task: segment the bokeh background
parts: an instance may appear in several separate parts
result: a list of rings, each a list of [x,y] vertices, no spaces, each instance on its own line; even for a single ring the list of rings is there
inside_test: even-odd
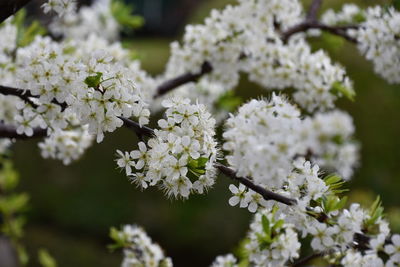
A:
[[[150,189],[142,192],[129,182],[123,173],[115,168],[115,149],[130,150],[136,147],[137,140],[135,135],[126,129],[122,128],[106,136],[104,142],[89,149],[81,160],[69,166],[64,166],[59,162],[41,158],[35,141],[22,141],[16,144],[13,150],[13,158],[21,176],[20,191],[26,191],[31,197],[28,219],[24,241],[33,256],[40,247],[46,247],[57,260],[60,267],[83,266],[118,266],[122,258],[119,252],[110,253],[105,246],[112,241],[108,238],[109,227],[132,223],[142,225],[154,240],[158,242],[173,259],[175,266],[208,266],[216,255],[232,252],[246,233],[251,216],[247,210],[229,206],[228,201],[230,196],[227,177],[219,177],[214,188],[207,195],[194,196],[185,201],[167,199],[159,190]],[[399,111],[400,105],[400,87],[390,85],[373,73],[371,64],[360,56],[354,45],[343,43],[340,39],[330,36],[326,36],[320,40],[312,40],[314,49],[326,48],[335,60],[346,66],[349,76],[353,79],[357,95],[355,102],[340,101],[339,106],[353,116],[356,127],[356,136],[362,145],[360,166],[349,186],[352,200],[368,205],[373,201],[376,195],[380,195],[394,231],[400,232],[400,137]],[[179,39],[186,23],[201,23],[212,8],[220,8],[235,0],[130,0],[137,7],[136,12],[144,16],[146,25],[132,36],[126,36],[124,42],[127,47],[135,50],[142,61],[143,68],[153,74],[162,72],[169,55],[169,42]],[[269,94],[257,86],[248,82],[245,75],[236,93],[245,99]],[[323,8],[339,8],[344,1],[325,1]],[[377,1],[366,0],[357,2],[363,6],[372,5]],[[33,257],[30,266],[38,266]]]

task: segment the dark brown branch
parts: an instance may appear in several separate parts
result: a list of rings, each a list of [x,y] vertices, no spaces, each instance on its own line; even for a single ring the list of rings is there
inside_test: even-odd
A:
[[[304,32],[310,29],[319,29],[330,33],[335,35],[340,36],[349,41],[353,43],[357,43],[357,40],[353,37],[347,34],[347,30],[350,29],[355,29],[359,27],[357,25],[339,26],[332,26],[321,23],[317,21],[305,21],[301,23],[294,26],[281,34],[282,41],[286,43],[292,35],[296,34],[297,33]]]
[[[15,14],[15,13],[29,2],[32,0],[1,0],[0,3],[0,23],[1,23],[9,17]]]
[[[150,137],[154,135],[154,130],[148,127],[144,126],[140,126],[140,124],[127,118],[123,117],[117,117],[120,119],[124,122],[124,126],[128,128],[133,130],[140,140],[143,140],[144,135],[145,136]]]
[[[47,135],[47,129],[38,128],[34,128],[33,130],[33,134],[32,136],[28,136],[24,134],[21,135],[17,133],[17,129],[15,126],[7,125],[3,123],[0,122],[0,138],[4,138],[23,139],[21,140],[28,139],[46,137]]]
[[[237,176],[235,171],[230,168],[216,162],[215,166],[219,171],[228,177],[239,182],[247,187],[260,194],[266,200],[274,200],[287,205],[292,205],[297,204],[297,200],[290,198],[284,196],[265,189],[264,188],[253,183],[250,179],[242,177]]]
[[[315,259],[321,257],[325,255],[325,253],[321,252],[317,253],[311,254],[305,257],[298,260],[291,265],[293,267],[298,267],[306,265],[306,264]]]
[[[322,0],[314,0],[311,5],[304,21],[290,28],[281,34],[281,38],[284,43],[288,43],[287,42],[291,36],[297,33],[304,32],[310,29],[319,29],[330,33],[335,35],[340,36],[353,43],[357,43],[357,40],[351,36],[347,34],[347,29],[356,29],[360,26],[356,25],[336,26],[327,25],[317,20],[317,15],[322,3]]]
[[[204,62],[201,67],[201,71],[198,73],[192,74],[194,73],[186,73],[169,80],[168,80],[157,87],[157,92],[154,96],[154,98],[157,98],[167,93],[180,86],[190,82],[195,82],[204,75],[210,73],[213,69],[213,68],[209,62]]]
[[[14,88],[6,86],[1,86],[0,84],[0,94],[7,95],[16,96],[20,98],[24,101],[29,104],[34,108],[35,108],[39,107],[29,98],[31,97],[35,97],[27,90],[21,90],[23,89]]]
[[[21,89],[7,86],[4,86],[0,85],[0,94],[7,95],[17,96],[18,97],[25,101],[25,102],[29,104],[34,108],[39,107],[28,98],[38,98],[38,96],[32,95],[30,91],[28,90]],[[66,103],[62,103],[58,102],[55,98],[54,100],[53,98],[52,103],[60,106],[63,112],[67,107],[68,107]]]

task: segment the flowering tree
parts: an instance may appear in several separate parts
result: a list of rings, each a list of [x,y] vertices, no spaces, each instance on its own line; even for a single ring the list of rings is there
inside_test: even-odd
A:
[[[58,159],[67,165],[78,159],[93,142],[101,143],[107,133],[124,126],[134,131],[140,140],[135,151],[117,151],[117,164],[137,186],[144,189],[154,185],[163,190],[168,197],[188,199],[191,194],[204,194],[214,186],[218,172],[231,180],[229,205],[242,207],[255,214],[242,248],[244,253],[238,260],[231,254],[217,257],[212,266],[301,266],[316,258],[323,258],[327,264],[338,266],[400,266],[400,235],[391,234],[378,197],[368,211],[356,203],[346,204],[344,183],[351,178],[357,165],[359,144],[354,140],[354,127],[350,115],[335,108],[335,101],[342,97],[353,100],[356,94],[343,66],[336,63],[322,50],[312,51],[307,38],[326,32],[341,37],[357,46],[361,54],[373,63],[375,72],[390,83],[400,83],[400,13],[392,6],[377,6],[363,9],[349,3],[337,12],[330,10],[319,16],[321,0],[314,0],[306,12],[300,2],[291,0],[240,0],[220,11],[214,10],[202,25],[187,25],[182,41],[171,43],[171,55],[162,75],[153,77],[141,69],[139,61],[131,59],[129,50],[123,48],[118,40],[121,25],[135,26],[141,23],[139,18],[131,16],[121,2],[99,1],[92,6],[77,9],[74,0],[50,0],[42,6],[45,13],[52,12],[58,13],[49,25],[47,36],[37,24],[24,25],[22,16],[14,13],[29,1],[7,1],[1,9],[0,36],[4,37],[0,45],[0,152],[4,153],[17,139],[42,138],[39,147],[43,157]],[[113,248],[122,248],[124,253],[123,266],[172,266],[172,262],[139,226],[127,225],[120,229],[112,228]],[[250,100],[239,107],[234,92],[242,73],[247,73],[250,80],[262,86],[271,95],[266,98]],[[165,113],[155,129],[149,128],[150,114],[159,111]],[[216,140],[215,126],[223,124],[223,140]],[[302,256],[301,245],[309,245],[315,253]],[[43,253],[44,263],[53,262]]]

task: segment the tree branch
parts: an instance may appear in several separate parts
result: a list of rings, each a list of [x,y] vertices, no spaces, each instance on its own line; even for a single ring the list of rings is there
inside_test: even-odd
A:
[[[0,85],[0,94],[7,95],[17,96],[18,97],[25,101],[26,103],[30,104],[33,108],[37,108],[39,106],[31,101],[29,98],[38,98],[38,96],[32,95],[29,89],[22,89],[6,86],[4,86]],[[55,98],[51,101],[54,105],[55,104],[60,106],[62,111],[64,111],[68,106],[65,102],[63,103],[58,102]]]
[[[15,14],[15,13],[29,2],[32,0],[3,0],[1,1],[0,2],[0,23],[1,23],[9,17]]]
[[[345,32],[349,29],[356,29],[360,26],[356,25],[337,26],[333,26],[327,25],[317,21],[307,21],[307,20],[303,22],[294,26],[281,34],[282,41],[287,44],[287,42],[291,36],[295,34],[300,32],[304,32],[310,29],[319,29],[330,33],[335,35],[340,36],[349,41],[353,43],[357,43],[357,39],[349,35]]]
[[[201,71],[198,73],[192,74],[194,73],[186,73],[169,80],[165,81],[165,82],[158,86],[156,94],[154,96],[155,99],[171,91],[180,86],[190,82],[195,82],[204,75],[210,73],[213,69],[213,68],[209,62],[205,61],[202,65],[201,67]]]
[[[216,163],[215,166],[219,171],[228,177],[239,182],[247,187],[260,194],[266,200],[274,200],[279,202],[290,206],[296,204],[297,204],[297,200],[290,198],[284,196],[265,189],[264,188],[253,183],[250,179],[242,177],[237,176],[235,171],[230,168],[223,165],[219,163]]]
[[[325,255],[325,253],[323,252],[317,252],[319,253],[314,253],[309,255],[294,262],[291,266],[294,267],[298,267],[306,265],[306,264],[315,259],[321,257]]]
[[[150,137],[154,135],[154,130],[151,128],[144,126],[140,126],[140,124],[134,121],[124,117],[117,117],[120,119],[124,122],[124,126],[132,130],[133,130],[140,140],[143,140],[143,136],[145,136]]]
[[[47,135],[47,129],[43,129],[38,127],[33,129],[33,134],[32,136],[28,136],[24,134],[21,135],[17,133],[17,129],[15,126],[7,125],[1,122],[0,123],[0,138],[8,138],[24,140],[28,139],[46,137]]]
[[[1,86],[0,84],[0,94],[7,95],[16,96],[20,98],[24,101],[29,104],[34,108],[37,108],[38,106],[37,104],[33,103],[33,101],[28,97],[36,97],[32,95],[29,90],[25,90],[11,87],[5,86]]]
[[[356,25],[336,26],[331,26],[318,21],[317,15],[322,3],[322,0],[314,0],[311,5],[304,21],[290,28],[281,34],[281,39],[286,44],[290,37],[295,34],[300,32],[304,32],[310,29],[319,29],[341,37],[353,43],[357,43],[357,40],[349,35],[345,32],[349,29],[356,29],[360,26]]]

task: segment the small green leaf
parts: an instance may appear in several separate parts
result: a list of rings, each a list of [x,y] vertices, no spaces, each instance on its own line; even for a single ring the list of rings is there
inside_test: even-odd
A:
[[[344,86],[341,82],[337,81],[333,83],[330,91],[334,94],[338,96],[340,96],[342,95],[349,99],[349,100],[354,101],[355,96],[356,94],[353,88],[348,87]]]
[[[233,112],[242,102],[242,100],[240,97],[236,96],[235,96],[233,91],[228,91],[219,98],[215,104],[217,109],[221,109],[229,112]]]
[[[369,218],[366,223],[368,227],[376,223],[377,220],[383,216],[383,213],[384,209],[382,206],[381,199],[380,201],[380,196],[377,196],[376,200],[374,202],[371,207],[369,212],[370,218]]]
[[[86,79],[84,81],[88,86],[92,88],[96,88],[100,85],[102,76],[103,74],[101,72],[97,72],[96,75],[86,77]]]
[[[274,230],[276,231],[280,229],[280,227],[281,229],[284,223],[284,220],[281,219],[279,220],[274,224],[273,229]]]
[[[124,3],[124,1],[120,0],[113,0],[111,3],[111,12],[116,21],[121,25],[129,28],[134,29],[141,27],[144,23],[144,19],[140,16],[134,15],[132,15],[134,9],[133,6]]]
[[[56,261],[55,260],[49,253],[46,249],[39,249],[38,254],[38,259],[40,264],[44,267],[57,267]]]
[[[270,236],[271,232],[270,223],[268,219],[264,214],[261,219],[263,230],[266,235]]]
[[[34,40],[37,35],[45,35],[46,33],[46,29],[40,25],[41,24],[37,21],[33,21],[29,27],[23,30],[21,35],[18,41],[18,47],[23,47],[28,45]]]

